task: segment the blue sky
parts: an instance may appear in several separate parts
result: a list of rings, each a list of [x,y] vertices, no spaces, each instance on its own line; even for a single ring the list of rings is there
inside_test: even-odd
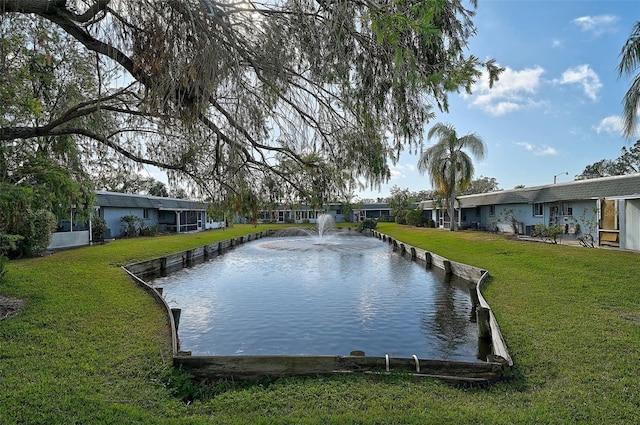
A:
[[[469,52],[482,59],[494,58],[506,70],[491,91],[485,78],[478,82],[471,96],[451,95],[449,114],[439,113],[432,123],[441,122],[453,124],[459,134],[476,133],[486,142],[486,159],[476,162],[475,177],[495,177],[501,189],[511,189],[517,185],[534,186],[553,183],[555,174],[558,182],[572,181],[588,165],[600,160],[617,158],[623,146],[631,146],[640,136],[630,140],[622,137],[621,130],[622,100],[631,83],[631,78],[618,78],[617,69],[621,49],[631,33],[632,25],[640,19],[640,0],[579,1],[575,0],[479,0],[475,22],[478,32],[470,43]],[[403,152],[397,165],[392,166],[393,178],[379,190],[358,192],[360,198],[386,197],[393,185],[415,191],[431,188],[429,178],[416,170],[418,156]],[[425,139],[425,147],[434,142]]]

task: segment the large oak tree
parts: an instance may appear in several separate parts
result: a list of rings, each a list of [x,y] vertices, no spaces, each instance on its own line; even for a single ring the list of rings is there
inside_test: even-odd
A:
[[[302,199],[313,196],[319,185],[308,182],[321,175],[322,197],[333,196],[362,183],[376,186],[390,178],[389,166],[403,149],[415,150],[423,137],[423,126],[432,116],[434,106],[446,112],[450,92],[469,90],[485,68],[493,82],[501,71],[492,60],[482,61],[466,52],[467,42],[476,32],[472,20],[475,10],[465,8],[460,0],[391,1],[347,0],[297,0],[254,2],[198,0],[2,0],[0,14],[4,40],[22,30],[11,19],[26,18],[41,25],[45,33],[64,37],[69,48],[84,55],[83,75],[91,76],[67,101],[51,105],[35,96],[39,116],[21,120],[17,113],[0,128],[0,141],[6,148],[30,140],[68,139],[72,150],[82,155],[85,166],[103,167],[148,164],[166,170],[172,179],[189,178],[202,195],[218,200],[249,191],[259,200],[275,183]],[[45,67],[50,59],[65,52],[42,52]],[[20,101],[18,96],[7,99],[10,105]]]

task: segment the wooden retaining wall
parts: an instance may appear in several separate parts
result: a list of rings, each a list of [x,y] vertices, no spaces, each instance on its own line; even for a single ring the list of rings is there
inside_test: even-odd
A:
[[[272,231],[261,232],[209,244],[192,249],[179,252],[166,256],[127,265],[126,269],[130,272],[139,277],[156,277],[191,266],[215,257],[222,254],[231,248],[249,241],[271,235]]]
[[[502,375],[503,365],[495,362],[470,362],[405,358],[350,356],[314,356],[310,355],[292,356],[175,356],[174,364],[198,378],[205,379],[259,380],[267,376],[274,378],[297,376],[311,376],[344,373],[409,372],[415,376],[436,378],[453,383],[480,383],[490,381]]]
[[[222,241],[163,257],[132,264],[123,267],[141,287],[151,294],[166,309],[171,330],[174,366],[183,370],[197,378],[206,379],[258,380],[267,376],[274,378],[293,376],[309,376],[346,373],[365,373],[408,372],[415,376],[435,378],[452,384],[480,384],[499,379],[504,375],[504,365],[513,365],[496,321],[480,292],[481,285],[488,276],[488,272],[465,264],[453,262],[441,256],[404,244],[378,232],[370,232],[374,236],[386,241],[409,260],[421,262],[428,268],[433,266],[472,282],[476,282],[476,294],[472,293],[473,302],[482,309],[488,331],[485,336],[492,341],[492,353],[486,362],[467,362],[411,358],[367,357],[359,355],[341,356],[192,356],[190,352],[181,352],[177,332],[179,324],[180,310],[171,308],[163,297],[161,288],[153,288],[140,277],[156,277],[197,263],[221,254],[235,246],[251,240],[273,235],[273,230]]]
[[[475,309],[479,332],[479,336],[491,341],[491,353],[487,361],[502,363],[513,367],[513,361],[510,355],[496,319],[489,305],[480,291],[489,277],[489,272],[483,269],[449,260],[431,252],[420,249],[396,240],[385,234],[374,231],[374,236],[388,243],[405,258],[422,263],[428,268],[435,267],[442,269],[445,273],[456,275],[475,284],[471,291],[472,300]]]

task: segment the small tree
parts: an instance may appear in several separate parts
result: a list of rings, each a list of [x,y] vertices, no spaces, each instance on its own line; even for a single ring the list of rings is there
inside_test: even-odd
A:
[[[404,217],[407,211],[411,206],[413,202],[413,198],[411,192],[407,189],[401,189],[395,185],[390,189],[391,196],[387,198],[387,205],[393,212],[396,217],[400,216]]]
[[[596,248],[596,240],[594,236],[598,229],[597,212],[597,208],[593,208],[593,213],[591,217],[587,219],[586,215],[589,208],[585,208],[582,214],[578,219],[574,219],[574,224],[576,227],[576,233],[578,235],[578,240],[582,246],[590,248]]]
[[[514,234],[519,234],[519,223],[517,219],[517,217],[514,210],[512,209],[507,209],[509,210],[504,210],[501,214],[502,219],[508,223],[509,223]]]
[[[401,211],[397,211],[395,215],[395,223],[405,225],[403,224],[407,224],[406,215],[407,215],[407,211],[403,210]]]
[[[496,191],[500,190],[499,185],[496,179],[482,176],[478,178],[471,181],[468,187],[467,187],[461,191],[460,195],[466,195],[482,193],[487,193]]]

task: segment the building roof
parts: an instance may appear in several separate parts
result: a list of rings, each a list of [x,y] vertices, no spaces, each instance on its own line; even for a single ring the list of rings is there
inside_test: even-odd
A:
[[[626,196],[640,196],[640,173],[627,175],[607,177],[567,182],[527,188],[504,190],[480,194],[458,196],[460,207],[467,208],[486,205],[526,204],[545,203]],[[435,205],[434,201],[423,201],[421,204],[423,208],[433,208]]]
[[[364,204],[359,208],[356,209],[365,210],[386,210],[390,209],[387,204],[388,203],[373,203],[369,204]]]
[[[205,203],[182,199],[162,197],[146,195],[137,195],[113,192],[97,191],[95,206],[106,207],[135,208],[149,208],[161,210],[194,210],[205,211],[207,207]]]

